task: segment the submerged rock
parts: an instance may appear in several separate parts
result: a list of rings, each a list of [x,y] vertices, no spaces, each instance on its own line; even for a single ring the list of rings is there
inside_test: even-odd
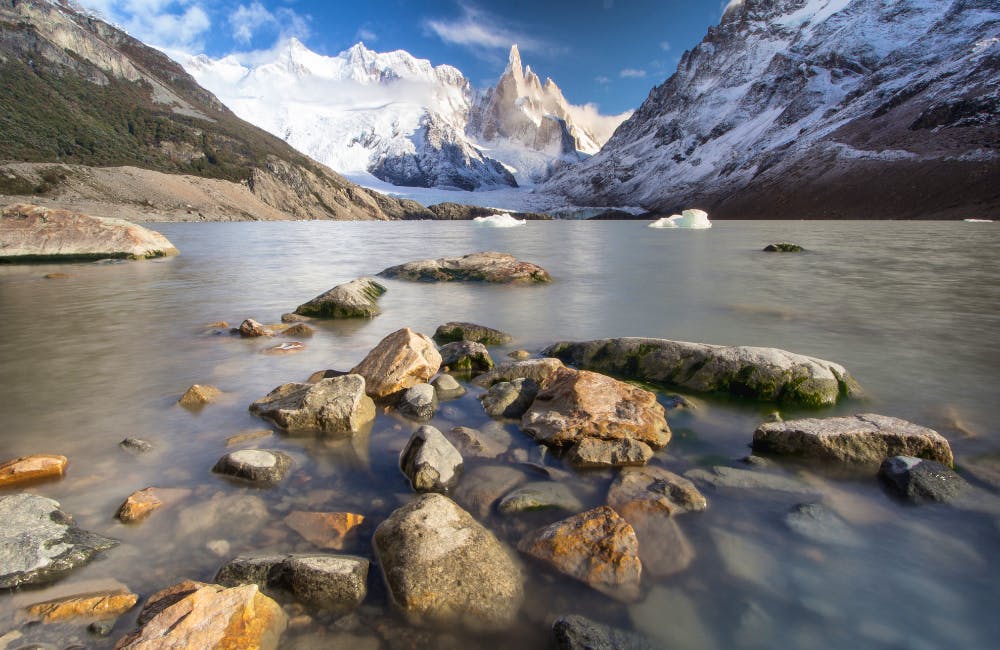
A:
[[[399,465],[402,472],[406,475],[415,491],[422,492],[445,492],[457,484],[463,464],[462,456],[440,431],[433,426],[423,425],[415,431],[400,454]]]
[[[763,248],[763,252],[800,252],[805,251],[803,247],[797,244],[789,242],[777,242],[775,243],[771,243]]]
[[[644,465],[653,457],[653,451],[646,443],[632,439],[608,440],[588,437],[579,441],[571,447],[568,453],[568,459],[573,466],[579,469],[638,466]]]
[[[874,414],[862,414],[853,416],[804,419],[780,422],[770,422],[760,425],[754,433],[753,446],[755,451],[857,464],[879,464],[891,456],[913,456],[940,462],[950,467],[953,463],[952,451],[947,440],[935,431],[898,418]]]
[[[273,420],[276,424],[290,432],[319,432],[336,435],[348,435],[360,431],[375,419],[375,406],[373,401],[366,393],[366,380],[356,373],[321,380],[315,383],[286,383],[274,389],[266,396],[252,403],[249,408],[252,413]]]
[[[773,348],[737,346],[723,346],[648,338],[616,338],[581,342],[559,342],[544,350],[544,354],[578,367],[643,381],[650,381],[702,392],[723,392],[764,401],[775,401],[812,407],[831,406],[843,397],[859,397],[862,389],[844,368],[834,363]]]
[[[499,382],[511,382],[517,379],[530,379],[541,387],[545,387],[554,377],[559,370],[565,367],[559,359],[548,358],[544,359],[530,359],[503,363],[489,371],[474,378],[473,383],[480,386],[488,388]]]
[[[520,551],[551,566],[561,572],[585,583],[597,590],[623,602],[639,601],[642,565],[639,555],[639,544],[633,528],[610,507],[601,506],[534,531],[525,536],[517,546]]]
[[[492,283],[534,283],[551,282],[552,278],[546,270],[532,263],[519,260],[510,254],[495,252],[477,252],[460,257],[419,260],[388,268],[379,273],[379,276],[406,280],[434,282],[439,281],[476,281]]]
[[[439,326],[432,338],[440,344],[444,344],[455,341],[469,341],[487,345],[505,345],[512,342],[513,338],[510,334],[485,326],[464,322],[449,322]]]
[[[446,436],[453,443],[463,456],[468,456],[482,458],[497,458],[509,449],[512,441],[510,434],[500,427],[488,428],[484,426],[485,431],[468,427],[459,426],[451,429]]]
[[[862,544],[860,536],[852,530],[848,524],[834,512],[820,503],[803,503],[795,506],[785,517],[785,521],[790,529],[806,538],[818,542],[852,547],[856,547]]]
[[[447,400],[459,398],[466,393],[466,389],[453,377],[447,374],[441,374],[434,379],[431,384],[434,388],[438,400]]]
[[[367,394],[375,399],[385,399],[417,384],[429,381],[437,372],[441,365],[441,357],[433,341],[425,335],[415,332],[407,327],[387,335],[351,372],[365,377]]]
[[[487,392],[481,398],[484,409],[491,417],[517,419],[521,418],[531,405],[536,397],[540,389],[539,385],[533,380],[525,378],[520,378],[509,381],[502,381],[492,385]]]
[[[571,615],[558,618],[554,623],[552,628],[555,646],[559,650],[656,650],[661,646],[642,635],[598,623],[579,615]]]
[[[176,503],[191,494],[191,490],[183,488],[163,488],[149,487],[133,493],[123,502],[116,512],[115,517],[124,523],[133,523],[146,518],[154,511],[165,505]]]
[[[885,460],[880,467],[879,476],[897,495],[913,503],[938,502],[950,502],[966,493],[970,488],[969,484],[954,471],[940,462],[907,456],[895,456]]]
[[[651,392],[597,373],[563,368],[558,371],[547,387],[538,393],[532,405],[522,418],[521,426],[524,431],[538,441],[550,446],[560,447],[572,445],[587,437],[608,440],[634,439],[655,448],[662,447],[670,441],[671,433],[665,418],[665,411]]]
[[[438,406],[438,401],[435,388],[429,384],[420,383],[406,390],[400,398],[397,409],[401,414],[413,420],[423,422],[431,420],[434,416]]]
[[[222,391],[216,387],[209,385],[194,384],[177,400],[180,405],[190,410],[195,410],[199,409],[205,405],[216,401],[218,397],[222,395]]]
[[[802,481],[792,477],[763,471],[741,469],[724,466],[716,466],[709,469],[693,469],[685,472],[685,477],[696,482],[707,484],[717,488],[748,489],[752,490],[756,489],[777,491],[792,494],[816,497],[821,496],[818,489]]]
[[[523,577],[519,567],[497,538],[446,496],[429,493],[397,510],[376,529],[373,543],[392,601],[414,624],[461,624],[473,629],[504,630],[514,622],[523,600]]]
[[[248,318],[243,321],[237,329],[237,333],[244,338],[271,337],[275,335],[274,330],[264,325],[253,319]]]
[[[48,583],[89,562],[99,552],[116,546],[118,541],[80,529],[68,514],[61,510],[58,502],[35,494],[21,493],[0,497],[0,558],[0,589],[10,589],[26,585]]]
[[[124,220],[91,216],[69,210],[53,209],[31,204],[15,204],[4,207],[0,215],[0,262],[28,262],[94,260],[113,258],[142,259],[178,255],[178,250],[162,234]]]
[[[266,524],[270,517],[266,504],[260,497],[246,493],[224,494],[220,492],[206,500],[194,503],[182,509],[179,513],[175,533],[178,539],[195,538],[218,536],[235,539],[252,535]]]
[[[494,367],[494,362],[487,349],[483,344],[470,341],[456,341],[443,345],[440,349],[442,360],[442,365],[453,371],[485,372]]]
[[[346,537],[365,521],[363,515],[347,512],[318,512],[294,511],[284,518],[284,523],[298,533],[305,539],[319,548],[341,550],[344,546]]]
[[[244,449],[224,455],[212,468],[213,472],[240,479],[262,486],[272,486],[284,480],[292,464],[292,458],[283,452],[275,450]]]
[[[68,460],[65,456],[48,454],[36,454],[10,460],[0,464],[0,489],[21,484],[62,477]]]
[[[123,449],[138,454],[142,454],[147,453],[153,450],[153,444],[145,440],[131,437],[128,437],[119,442],[119,446]]]
[[[362,277],[337,286],[299,306],[294,313],[303,316],[331,318],[373,318],[381,313],[375,301],[386,292],[386,287],[370,277]]]
[[[191,581],[185,581],[154,594],[146,602],[138,620],[139,629],[118,641],[115,650],[141,650],[157,648],[256,648],[260,650],[275,650],[287,623],[287,617],[280,606],[270,598],[260,593],[256,585],[246,585],[230,588]]]
[[[658,513],[671,516],[688,512],[704,511],[707,507],[707,499],[689,480],[662,468],[653,466],[622,469],[608,490],[607,503],[631,523],[631,515],[639,513]]]
[[[490,515],[494,504],[505,494],[526,480],[524,472],[506,465],[482,465],[475,468],[463,476],[462,482],[456,489],[454,495],[456,501],[464,506],[481,519],[485,518]]]
[[[553,482],[529,482],[517,488],[505,495],[497,505],[497,510],[503,514],[515,514],[527,511],[546,510],[563,510],[576,513],[583,508],[582,502],[570,490],[565,484]]]

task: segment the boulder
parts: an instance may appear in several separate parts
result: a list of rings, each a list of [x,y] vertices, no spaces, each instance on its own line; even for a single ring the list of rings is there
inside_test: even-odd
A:
[[[433,339],[440,344],[456,341],[469,341],[487,345],[505,345],[513,341],[513,337],[505,332],[484,326],[465,322],[449,322],[439,326],[436,330]]]
[[[785,253],[790,252],[801,252],[805,249],[800,245],[789,242],[777,242],[766,245],[763,249],[764,252],[781,252]]]
[[[494,505],[501,497],[512,489],[526,480],[524,472],[506,465],[482,465],[475,468],[463,476],[462,482],[456,489],[454,495],[456,501],[468,509],[480,519],[484,519],[490,515]]]
[[[704,511],[707,507],[707,500],[691,481],[665,469],[653,466],[638,468],[627,468],[620,471],[608,490],[607,503],[631,523],[631,517],[640,513],[655,513],[671,516],[688,512]]]
[[[548,481],[541,481],[528,483],[516,488],[504,496],[497,504],[497,509],[500,513],[509,515],[528,511],[545,510],[562,510],[575,513],[583,509],[583,504],[570,490],[565,484]]]
[[[969,484],[953,470],[939,462],[910,456],[894,456],[885,460],[880,467],[879,476],[890,489],[902,498],[913,503],[938,502],[950,502],[963,495],[970,489]]]
[[[308,541],[319,548],[341,550],[344,546],[346,537],[364,522],[365,517],[359,514],[344,512],[318,512],[294,511],[284,518],[284,523],[298,533]]]
[[[551,566],[564,574],[574,578],[611,597],[624,602],[635,602],[639,600],[642,565],[639,555],[639,544],[633,528],[609,506],[601,506],[534,531],[524,536],[518,545],[520,551]]]
[[[503,381],[510,382],[517,379],[530,379],[540,386],[544,388],[560,369],[564,368],[563,363],[557,359],[550,358],[530,359],[503,363],[489,371],[479,375],[473,379],[473,383],[486,388]]]
[[[115,547],[117,541],[81,529],[74,524],[72,518],[61,509],[57,501],[26,492],[0,497],[0,558],[0,589],[11,589],[25,585],[48,583],[89,562],[98,552]]]
[[[350,372],[361,375],[365,379],[368,395],[375,399],[384,399],[389,398],[412,386],[429,381],[437,372],[441,365],[441,357],[431,338],[405,327],[387,336]]]
[[[213,472],[239,479],[261,486],[272,486],[282,481],[286,476],[292,464],[292,458],[283,452],[275,450],[245,449],[229,453],[220,458],[212,469]]]
[[[438,400],[447,400],[459,398],[466,393],[466,389],[453,377],[447,374],[440,374],[430,383],[434,388]]]
[[[487,349],[483,344],[470,341],[455,341],[442,346],[439,351],[442,358],[442,365],[453,371],[485,372],[494,367],[494,362]]]
[[[555,447],[570,446],[585,438],[597,438],[607,440],[635,439],[657,449],[669,443],[671,433],[665,418],[665,412],[653,393],[598,373],[563,368],[558,371],[548,386],[538,393],[532,405],[522,418],[521,428],[540,443]]]
[[[115,646],[115,650],[147,650],[174,648],[253,648],[261,650],[275,650],[278,646],[280,637],[287,624],[287,616],[275,601],[261,593],[256,585],[243,585],[231,588],[191,581],[186,581],[153,594],[146,602],[138,618],[138,629],[120,640]]]
[[[31,618],[46,623],[75,619],[100,620],[117,618],[135,606],[139,596],[125,589],[116,590],[76,594],[36,603],[27,607],[26,611]]]
[[[32,482],[62,477],[68,460],[65,456],[48,454],[36,454],[13,459],[0,464],[0,489]]]
[[[148,487],[133,493],[121,504],[114,516],[124,523],[133,523],[146,518],[154,511],[165,505],[175,503],[191,494],[191,490],[183,488],[164,488]]]
[[[276,333],[270,328],[253,319],[245,319],[237,329],[237,333],[243,338],[272,337]]]
[[[335,435],[348,435],[361,431],[375,419],[375,406],[373,401],[366,393],[366,380],[356,373],[321,380],[315,383],[286,383],[274,389],[266,396],[252,403],[248,409],[256,415],[272,420],[279,426],[290,432],[318,432]]]
[[[392,513],[375,531],[373,544],[392,601],[413,623],[436,624],[460,624],[473,629],[503,631],[515,622],[523,597],[523,578],[520,568],[497,538],[446,496],[428,493]]]
[[[633,439],[607,440],[587,437],[580,440],[569,449],[568,458],[572,465],[579,469],[637,466],[645,465],[653,456],[653,451],[646,443]]]
[[[286,560],[284,575],[285,587],[300,601],[310,606],[338,613],[346,613],[359,605],[367,595],[367,579],[369,568],[369,560],[360,557],[331,555],[292,555]]]
[[[546,270],[532,263],[519,260],[510,254],[495,252],[478,252],[454,258],[427,259],[419,260],[388,268],[379,273],[381,277],[394,278],[413,281],[437,282],[456,281],[473,281],[493,283],[538,283],[551,282],[552,278]]]
[[[434,387],[426,383],[420,383],[407,389],[400,398],[397,409],[401,414],[413,420],[423,422],[431,420],[434,416],[438,406],[438,400]]]
[[[773,348],[714,345],[648,338],[616,338],[579,342],[559,342],[547,348],[544,353],[577,367],[642,381],[655,382],[700,392],[723,392],[764,401],[773,401],[811,407],[831,406],[843,397],[861,397],[861,388],[843,367],[834,363]]]
[[[399,462],[400,468],[410,481],[412,488],[419,492],[443,492],[452,488],[457,484],[463,464],[462,456],[440,431],[432,426],[425,425],[418,428],[412,435],[400,455]]]
[[[489,429],[485,431],[468,427],[458,426],[451,429],[446,435],[464,457],[491,458],[497,458],[508,450],[512,442],[510,434],[500,427]]]
[[[302,316],[332,318],[373,318],[381,313],[375,302],[380,296],[386,292],[386,287],[370,277],[362,277],[337,286],[299,306],[294,313]]]
[[[223,392],[216,387],[209,385],[204,385],[194,384],[177,400],[180,405],[191,410],[195,410],[199,409],[205,405],[214,402]]]
[[[953,455],[948,441],[935,431],[898,418],[874,414],[861,414],[852,416],[824,418],[813,418],[761,424],[754,433],[753,449],[759,452],[819,459],[852,464],[880,464],[891,456],[910,456],[937,461],[948,466],[953,466]]]
[[[481,398],[484,409],[491,417],[520,419],[532,404],[540,389],[539,385],[533,380],[525,378],[520,378],[509,381],[502,381],[492,385],[487,392]]]
[[[578,615],[561,616],[554,622],[552,630],[555,648],[559,650],[657,650],[661,645],[641,635],[599,623]]]
[[[5,207],[0,214],[0,262],[38,262],[92,260],[111,258],[142,259],[175,255],[179,252],[162,234],[123,220],[91,216],[67,210],[55,209],[29,204],[13,204]]]

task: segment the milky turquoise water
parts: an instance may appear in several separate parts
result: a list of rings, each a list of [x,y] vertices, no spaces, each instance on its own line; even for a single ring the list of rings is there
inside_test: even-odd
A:
[[[89,637],[82,626],[23,630],[15,620],[19,606],[110,577],[145,595],[185,578],[209,580],[228,555],[259,550],[306,551],[312,548],[281,522],[294,509],[361,510],[370,523],[345,551],[372,557],[369,540],[375,525],[411,495],[396,467],[397,455],[415,424],[381,413],[370,435],[347,443],[277,436],[253,444],[287,450],[297,460],[294,476],[271,491],[253,490],[223,481],[209,472],[231,434],[267,425],[247,412],[247,405],[284,381],[302,381],[317,369],[352,367],[385,335],[405,325],[428,334],[447,320],[467,320],[509,331],[516,342],[493,351],[498,360],[515,347],[536,351],[554,341],[614,336],[645,336],[720,343],[778,347],[843,363],[871,394],[869,400],[820,412],[828,415],[869,411],[902,417],[937,429],[951,440],[960,470],[977,488],[979,508],[905,507],[884,492],[873,476],[779,463],[772,471],[800,478],[820,493],[819,498],[705,489],[709,510],[676,518],[696,556],[686,571],[661,580],[645,579],[643,602],[626,607],[529,563],[528,595],[519,624],[500,637],[424,636],[404,643],[544,647],[552,617],[573,612],[644,632],[670,647],[991,647],[997,635],[999,513],[996,490],[974,468],[982,457],[1000,453],[1000,269],[1000,231],[995,224],[884,222],[719,222],[709,231],[653,230],[641,222],[535,222],[519,228],[491,229],[467,223],[358,223],[155,224],[183,253],[174,259],[124,264],[0,267],[0,458],[58,452],[71,458],[66,478],[29,489],[59,500],[83,527],[120,539],[123,544],[53,588],[0,596],[0,633],[16,628],[31,642],[107,644],[133,626],[135,612],[120,621],[109,642]],[[213,335],[206,324],[252,317],[266,324],[336,284],[412,259],[461,254],[480,250],[504,250],[548,268],[556,282],[532,287],[387,282],[380,316],[372,321],[319,323],[304,352],[286,356],[261,354],[272,342]],[[707,397],[698,411],[668,416],[676,438],[653,462],[677,472],[713,464],[740,465],[757,426],[775,407]],[[387,639],[386,625],[406,629],[390,610],[376,568],[366,603],[352,620],[338,624],[319,618],[285,635],[288,648],[344,641],[344,630],[365,638]],[[253,532],[226,532],[231,523],[179,535],[183,511],[232,495],[260,497],[269,513]],[[785,523],[786,512],[802,501],[821,501],[848,522],[856,543],[847,547],[798,537]],[[192,489],[189,499],[130,527],[112,518],[125,495],[149,485]],[[434,426],[489,426],[472,389],[466,397],[443,405]],[[226,392],[223,400],[194,415],[174,402],[192,383],[212,383]],[[507,542],[561,515],[544,514],[518,519],[491,516],[485,522]],[[613,474],[598,472],[573,479],[572,488],[587,506],[600,503]],[[121,452],[116,443],[128,435],[151,440],[157,451],[138,457]],[[793,240],[809,249],[803,254],[765,254],[759,249],[775,240]],[[512,422],[503,426],[518,448],[533,448]],[[224,538],[231,548],[221,554],[206,545]],[[53,270],[71,277],[44,279]]]

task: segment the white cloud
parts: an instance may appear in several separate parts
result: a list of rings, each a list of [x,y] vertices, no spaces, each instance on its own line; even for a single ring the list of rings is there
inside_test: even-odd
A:
[[[263,27],[277,24],[277,18],[257,0],[248,6],[240,5],[229,15],[229,22],[233,29],[233,38],[240,43],[249,44],[256,32]]]
[[[369,43],[369,44],[377,41],[378,39],[377,34],[372,30],[365,27],[360,27],[357,31],[355,35],[355,41],[363,41]]]
[[[132,36],[142,41],[159,47],[187,51],[204,49],[204,39],[212,25],[208,5],[201,0],[80,0],[81,5],[96,12],[110,22],[123,28]]]
[[[605,85],[610,83],[611,79],[606,76],[603,75],[599,76],[594,79],[598,84]]]
[[[573,120],[591,132],[597,139],[599,143],[606,142],[618,126],[635,112],[630,110],[618,115],[604,115],[600,113],[597,105],[593,103],[588,103],[581,106],[569,105],[569,111]]]
[[[646,77],[647,73],[645,70],[632,68],[625,68],[620,71],[619,76],[623,78],[642,78]]]
[[[664,51],[670,51],[671,49],[671,45],[669,41],[664,40],[659,43],[659,47]]]
[[[447,43],[468,47],[474,51],[493,50],[506,50],[516,43],[521,51],[536,52],[552,48],[544,42],[505,23],[497,17],[469,4],[459,4],[463,14],[455,19],[429,19],[424,22],[424,27]]]

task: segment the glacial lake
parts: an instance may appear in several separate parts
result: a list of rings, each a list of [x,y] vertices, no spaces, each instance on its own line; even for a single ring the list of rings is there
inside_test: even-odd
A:
[[[328,368],[348,370],[388,333],[407,326],[430,335],[444,321],[481,323],[514,334],[514,344],[490,349],[498,363],[516,348],[537,352],[554,341],[630,336],[774,347],[842,363],[863,386],[870,397],[814,412],[708,395],[692,395],[697,408],[667,412],[674,438],[651,462],[677,473],[720,465],[778,474],[802,483],[804,494],[699,486],[710,502],[707,511],[675,517],[695,556],[687,569],[663,578],[643,577],[643,601],[626,606],[524,559],[527,595],[517,624],[500,636],[411,628],[392,610],[377,566],[371,568],[368,599],[346,619],[299,618],[283,637],[282,647],[548,647],[552,619],[573,613],[644,634],[672,648],[988,648],[1000,637],[1000,391],[1000,224],[957,222],[717,222],[710,231],[654,230],[642,222],[557,222],[496,230],[466,222],[153,224],[182,251],[177,258],[136,263],[0,266],[0,460],[36,453],[61,453],[71,460],[63,480],[34,484],[26,490],[56,499],[81,527],[121,540],[121,544],[50,587],[0,594],[0,635],[15,629],[24,635],[9,645],[110,647],[134,626],[139,607],[121,618],[108,638],[92,637],[81,623],[23,626],[24,605],[116,580],[145,597],[185,578],[210,581],[224,561],[240,553],[318,551],[282,521],[293,510],[353,511],[365,515],[365,523],[342,551],[374,558],[370,539],[376,525],[414,495],[397,466],[398,453],[417,424],[381,410],[370,433],[347,441],[276,435],[241,446],[284,449],[296,462],[288,480],[267,490],[243,487],[209,472],[233,434],[269,427],[246,407],[277,386]],[[897,416],[936,429],[950,440],[960,473],[974,486],[973,498],[960,505],[906,505],[889,494],[871,472],[776,459],[761,469],[744,464],[755,427],[777,411],[785,418],[871,412]],[[458,255],[481,250],[506,251],[544,266],[556,280],[546,287],[387,282],[379,317],[369,321],[319,321],[303,352],[278,356],[261,353],[279,339],[240,339],[206,327],[215,321],[276,323],[297,305],[340,283],[413,259]],[[517,448],[539,457],[515,422],[493,424],[476,399],[484,391],[470,384],[465,397],[443,403],[431,424],[446,432],[456,425],[504,430]],[[190,489],[188,498],[125,526],[112,518],[126,495],[149,485]],[[843,539],[820,541],[790,528],[786,516],[801,503],[820,503],[846,523]],[[527,531],[568,515],[554,511],[506,517],[493,512],[483,522],[511,547]],[[260,521],[213,520],[206,505],[234,495],[262,499],[268,515]],[[567,482],[585,507],[602,503],[614,471],[580,473]],[[194,383],[213,384],[225,392],[220,401],[194,414],[175,402]],[[154,443],[153,452],[134,456],[117,445],[129,435]],[[794,241],[808,249],[799,255],[760,252],[772,241]],[[665,404],[675,392],[662,387],[657,393]],[[466,472],[486,461],[467,458]]]

